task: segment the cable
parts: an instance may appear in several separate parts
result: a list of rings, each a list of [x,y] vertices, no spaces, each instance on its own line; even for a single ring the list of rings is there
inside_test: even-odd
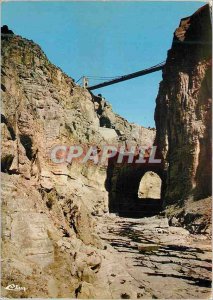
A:
[[[85,76],[81,76],[78,80],[79,81],[74,82],[77,83]]]
[[[97,76],[86,76],[87,78],[92,79],[113,79],[119,77],[119,76],[108,77],[100,76],[101,77]]]
[[[106,83],[110,82],[114,80],[121,79],[127,80],[128,79],[123,79],[131,75],[136,75],[137,73],[151,71],[151,70],[162,66],[162,67],[164,66],[166,61],[163,61],[149,68],[147,68],[141,71],[136,72],[131,74],[115,76],[97,76],[93,75],[81,76],[76,83],[78,83],[81,79],[85,77],[86,78],[91,81],[97,82],[98,81],[99,83],[95,85],[101,84],[106,82]],[[91,87],[91,84],[90,85]]]
[[[86,75],[88,76],[84,76],[88,78],[88,79],[97,80],[107,80],[121,78],[127,75],[111,76],[100,76]],[[149,68],[144,69],[144,71],[147,71],[159,66],[163,66],[165,63],[165,61],[162,62],[153,66]]]

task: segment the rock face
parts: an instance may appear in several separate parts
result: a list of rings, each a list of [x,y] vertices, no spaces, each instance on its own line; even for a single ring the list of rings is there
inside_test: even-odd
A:
[[[1,33],[4,34],[14,34],[12,30],[9,30],[8,26],[7,25],[3,25],[1,28]]]
[[[102,145],[111,143],[120,144],[128,143],[139,144],[143,139],[152,143],[156,132],[130,123],[114,113],[105,99],[93,95],[76,84],[58,68],[51,64],[38,45],[10,32],[5,26],[2,31],[2,75],[1,79],[2,97],[2,114],[1,118],[2,140],[2,180],[3,244],[2,251],[3,265],[2,284],[4,288],[10,284],[14,283],[26,288],[18,294],[20,298],[34,297],[73,298],[120,298],[119,290],[109,284],[110,278],[115,262],[113,251],[106,250],[106,246],[99,238],[95,232],[95,222],[94,215],[100,215],[108,211],[108,194],[105,187],[105,183],[107,175],[107,166],[96,166],[92,163],[82,164],[75,161],[71,163],[55,164],[50,160],[50,152],[54,145],[67,145],[80,144],[88,147],[92,145]],[[136,289],[133,284],[131,289],[131,279],[121,264],[114,272],[119,276],[119,272],[130,279],[121,287],[128,292],[131,297],[135,298]],[[3,289],[3,297],[17,297],[16,291]]]
[[[196,199],[200,199],[211,195],[211,95],[212,91],[211,86],[211,23],[209,5],[205,5],[191,16],[186,18],[182,19],[179,26],[175,32],[171,50],[169,50],[167,60],[163,72],[163,81],[161,82],[156,104],[155,117],[157,133],[156,138],[156,144],[160,150],[164,159],[164,166],[167,170],[167,185],[165,193],[166,204],[170,204],[189,197]]]
[[[155,136],[155,129],[145,128],[136,124],[132,123],[128,123],[124,118],[113,112],[111,106],[103,97],[99,96],[93,96],[94,103],[95,105],[95,109],[97,113],[101,127],[100,131],[103,136],[105,132],[115,136],[115,132],[117,135],[117,139],[120,145],[124,144],[127,145],[132,145],[149,146],[153,145],[153,143]]]

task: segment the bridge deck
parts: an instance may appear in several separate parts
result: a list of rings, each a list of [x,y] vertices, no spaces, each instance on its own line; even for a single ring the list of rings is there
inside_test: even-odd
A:
[[[99,84],[87,87],[88,90],[91,91],[97,89],[114,84],[124,81],[128,80],[141,76],[145,75],[158,71],[162,70],[165,64],[165,62],[164,62],[150,68],[146,69],[136,72],[127,75],[121,76],[116,78],[105,82],[99,83]]]

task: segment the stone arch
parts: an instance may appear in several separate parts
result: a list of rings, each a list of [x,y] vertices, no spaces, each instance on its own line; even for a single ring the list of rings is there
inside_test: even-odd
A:
[[[108,172],[106,183],[106,188],[109,193],[109,212],[117,214],[124,217],[143,217],[152,216],[158,214],[162,208],[164,191],[165,191],[166,175],[162,165],[152,164],[154,165],[148,164],[140,165],[132,164],[125,164],[121,165],[111,162],[108,167]],[[156,174],[161,181],[161,187],[160,198],[147,198],[141,199],[138,195],[139,186],[141,181],[143,177],[147,172],[152,172]]]

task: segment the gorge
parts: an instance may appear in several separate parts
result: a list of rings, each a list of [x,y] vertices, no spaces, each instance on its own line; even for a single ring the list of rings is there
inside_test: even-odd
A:
[[[2,108],[1,112],[2,152],[1,159],[2,231],[2,296],[9,298],[55,298],[114,299],[205,299],[210,297],[211,289],[211,95],[211,21],[209,5],[205,5],[189,17],[182,19],[174,34],[173,42],[168,54],[156,102],[155,117],[156,129],[149,129],[129,122],[114,112],[110,104],[102,96],[97,96],[78,85],[60,69],[51,63],[38,45],[14,33],[3,25],[2,32],[2,65],[1,72]],[[56,164],[50,158],[51,150],[57,145],[83,145],[87,147],[110,145],[118,147],[141,146],[146,147],[157,146],[156,158],[162,163],[154,164],[148,162],[149,153],[145,156],[146,164],[117,163],[115,157],[110,158],[107,165],[95,164],[89,161],[84,164],[75,161]],[[18,291],[6,288],[12,284],[23,288]],[[139,158],[135,154],[134,161]]]

